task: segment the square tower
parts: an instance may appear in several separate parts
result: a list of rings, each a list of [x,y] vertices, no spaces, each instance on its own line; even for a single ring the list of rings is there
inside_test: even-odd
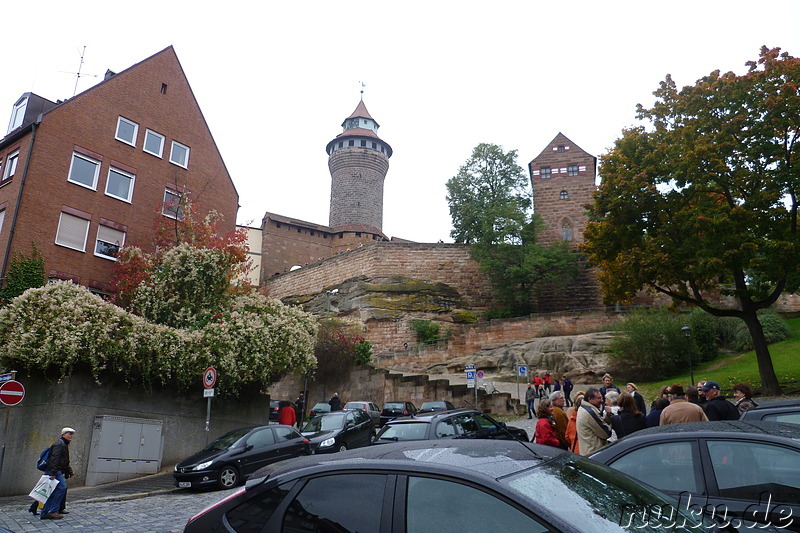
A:
[[[580,148],[559,132],[542,152],[528,164],[533,192],[534,212],[542,218],[546,226],[541,235],[541,244],[549,244],[561,240],[568,241],[576,246],[583,242],[584,232],[588,219],[584,205],[591,203],[596,187],[595,183],[597,159]]]

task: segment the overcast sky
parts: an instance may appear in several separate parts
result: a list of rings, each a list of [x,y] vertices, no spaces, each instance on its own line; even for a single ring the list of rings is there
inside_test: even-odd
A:
[[[0,31],[0,41],[7,52],[0,87],[1,120],[8,121],[14,101],[27,90],[54,101],[73,96],[81,50],[86,49],[78,93],[99,82],[107,68],[118,72],[173,44],[240,195],[239,223],[259,223],[265,211],[328,225],[330,182],[325,144],[341,132],[341,123],[359,103],[360,82],[366,83],[364,102],[381,127],[378,133],[394,150],[385,184],[383,233],[422,242],[451,241],[445,185],[480,142],[494,143],[518,151],[518,163],[524,168],[559,131],[595,157],[607,151],[624,127],[635,124],[635,104],[652,104],[652,93],[668,72],[681,87],[716,69],[743,73],[745,61],[757,58],[760,46],[778,47],[800,56],[800,2],[792,0],[755,1],[519,1],[287,2],[198,2],[137,0],[129,3],[84,1],[69,4],[47,0],[20,12]]]

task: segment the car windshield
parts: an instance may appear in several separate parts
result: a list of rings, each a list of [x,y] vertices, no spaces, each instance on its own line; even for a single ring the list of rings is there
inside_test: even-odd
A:
[[[302,431],[305,432],[309,432],[328,431],[340,429],[344,426],[345,413],[337,414],[316,417],[309,421]]]
[[[326,403],[322,402],[315,404],[311,410],[314,411],[329,411],[330,409],[330,405]]]
[[[345,405],[345,409],[356,409],[367,410],[367,405],[361,402],[349,402]]]
[[[441,401],[430,401],[432,402],[427,402],[423,403],[420,409],[420,410],[435,409],[443,409],[447,408],[445,402]]]
[[[410,423],[387,424],[380,434],[379,439],[395,441],[418,440],[426,439],[427,431],[429,424],[422,422],[414,422]]]
[[[676,532],[706,531],[698,522],[703,512],[699,509],[679,508],[678,502],[614,470],[589,460],[570,454],[564,454],[541,466],[504,478],[510,487],[524,494],[559,516],[565,517],[581,530],[594,532],[619,531],[620,526],[631,531]]]
[[[253,428],[244,428],[231,431],[216,439],[202,449],[205,451],[218,451],[227,450],[236,447],[245,435],[247,435]]]
[[[401,410],[405,409],[405,403],[401,402],[388,402],[384,405],[384,409],[397,409]]]

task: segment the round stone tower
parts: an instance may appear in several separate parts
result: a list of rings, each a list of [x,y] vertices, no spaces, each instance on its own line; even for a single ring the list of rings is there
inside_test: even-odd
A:
[[[343,131],[325,146],[329,157],[328,165],[332,177],[329,225],[334,230],[349,230],[382,233],[384,179],[388,170],[392,150],[389,144],[379,138],[377,132],[379,125],[370,115],[362,100],[353,113],[342,122]]]

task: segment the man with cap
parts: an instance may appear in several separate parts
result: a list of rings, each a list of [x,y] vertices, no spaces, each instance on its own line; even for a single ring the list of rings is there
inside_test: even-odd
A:
[[[61,437],[51,446],[50,455],[45,470],[45,474],[50,476],[50,479],[57,479],[59,483],[53,491],[43,506],[41,514],[41,519],[60,519],[65,516],[58,512],[65,496],[67,486],[66,479],[73,476],[73,472],[70,465],[69,446],[75,433],[75,429],[68,427],[64,427],[61,431]]]
[[[701,407],[686,400],[682,385],[678,384],[674,384],[669,387],[670,393],[670,404],[662,410],[659,420],[659,425],[665,425],[692,422],[708,421],[708,418]]]
[[[705,392],[706,402],[702,405],[706,415],[710,421],[731,420],[738,420],[740,415],[736,406],[730,402],[726,400],[724,396],[720,395],[720,388],[719,384],[713,381],[706,381],[698,390]]]

